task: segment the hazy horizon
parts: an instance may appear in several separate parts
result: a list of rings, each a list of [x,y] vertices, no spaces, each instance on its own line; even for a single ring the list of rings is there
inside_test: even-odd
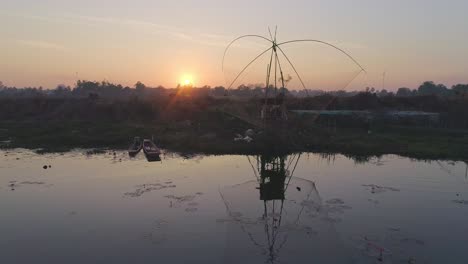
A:
[[[247,34],[257,34],[268,36],[268,28],[278,27],[278,39],[282,41],[310,38],[328,41],[351,53],[367,70],[369,74],[359,76],[346,90],[358,90],[368,86],[382,89],[382,73],[386,73],[385,88],[392,91],[400,87],[415,88],[425,81],[431,80],[449,86],[459,83],[468,83],[468,50],[468,26],[463,12],[468,9],[468,1],[397,1],[387,2],[365,1],[354,2],[332,1],[295,1],[285,4],[278,1],[238,1],[234,2],[204,1],[115,1],[58,1],[48,0],[42,1],[22,0],[3,3],[0,15],[1,28],[0,55],[0,79],[5,85],[21,87],[30,86],[54,88],[59,84],[72,85],[78,80],[101,80],[133,86],[138,80],[153,88],[157,86],[174,87],[188,79],[196,86],[227,86],[226,78],[221,69],[221,61],[225,47],[237,36]],[[343,88],[356,72],[347,59],[335,52],[322,47],[298,45],[288,51],[310,88],[314,89],[337,90]],[[243,43],[232,54],[229,64],[233,69],[228,75],[234,73],[255,53],[268,45],[254,41]],[[246,76],[242,83],[264,83],[265,61],[260,61]],[[293,81],[288,88],[295,89],[301,88],[293,75]],[[243,45],[248,49],[239,49]]]

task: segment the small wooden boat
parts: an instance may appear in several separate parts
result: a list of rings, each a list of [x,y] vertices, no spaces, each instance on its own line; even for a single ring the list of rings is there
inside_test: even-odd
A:
[[[129,155],[132,157],[136,156],[141,150],[143,147],[143,143],[140,137],[135,137],[133,142],[131,146],[129,148]]]
[[[159,156],[161,153],[160,149],[150,140],[148,139],[144,139],[143,142],[143,150],[148,161],[160,161],[160,157]]]

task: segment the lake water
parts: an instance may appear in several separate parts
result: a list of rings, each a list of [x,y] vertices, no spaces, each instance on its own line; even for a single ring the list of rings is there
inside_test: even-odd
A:
[[[0,151],[0,263],[233,263],[468,263],[468,182],[465,163],[440,161],[423,162],[391,155],[361,163],[340,155],[326,157],[316,154],[291,155],[287,157],[225,156],[198,156],[187,158],[169,154],[161,157],[161,162],[147,162],[143,154],[131,160],[125,152],[111,152],[89,156],[80,151],[61,154],[39,155],[27,150]]]

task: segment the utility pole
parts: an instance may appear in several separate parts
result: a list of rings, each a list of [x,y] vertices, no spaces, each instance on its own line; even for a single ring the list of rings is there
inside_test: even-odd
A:
[[[382,90],[386,89],[385,88],[385,83],[386,73],[384,70],[382,77]]]

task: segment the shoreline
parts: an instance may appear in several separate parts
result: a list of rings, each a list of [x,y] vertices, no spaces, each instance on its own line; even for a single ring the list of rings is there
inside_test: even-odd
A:
[[[340,154],[358,159],[388,155],[395,155],[422,160],[441,160],[464,161],[468,160],[468,131],[415,127],[403,127],[381,126],[372,128],[371,134],[361,129],[341,128],[336,131],[332,131],[319,127],[305,129],[293,128],[288,128],[288,132],[268,133],[256,130],[251,142],[235,141],[234,138],[250,127],[245,124],[238,124],[235,128],[229,129],[223,128],[224,124],[208,128],[193,129],[193,127],[175,126],[171,124],[147,125],[139,124],[119,123],[59,122],[22,122],[2,121],[0,125],[0,149],[9,149],[22,148],[32,150],[38,153],[50,153],[67,152],[73,149],[98,150],[103,149],[126,150],[134,136],[150,138],[154,136],[156,144],[160,147],[174,153],[194,155],[257,155],[266,153],[279,155],[304,152],[330,154]],[[9,145],[4,143],[10,139]]]

